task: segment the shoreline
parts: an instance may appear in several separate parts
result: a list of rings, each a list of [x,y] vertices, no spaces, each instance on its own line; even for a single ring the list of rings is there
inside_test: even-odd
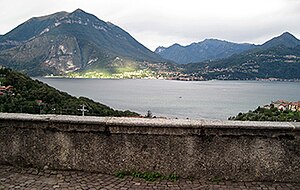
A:
[[[117,80],[160,80],[179,81],[184,81],[188,82],[193,81],[254,81],[273,82],[300,82],[300,79],[287,79],[273,78],[263,79],[265,78],[247,79],[223,79],[225,80],[217,79],[210,79],[198,80],[186,78],[182,79],[178,79],[162,78],[164,77],[158,78],[154,77],[138,78],[123,78],[105,77],[78,77],[60,76],[53,76],[45,75],[47,76],[43,76],[31,77],[34,78],[39,78],[58,79],[98,79]]]

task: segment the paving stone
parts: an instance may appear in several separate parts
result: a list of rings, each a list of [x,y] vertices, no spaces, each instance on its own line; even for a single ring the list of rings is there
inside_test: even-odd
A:
[[[49,189],[53,190],[57,189],[61,190],[64,189],[68,190],[72,189],[83,190],[88,189],[93,190],[97,189],[110,190],[128,190],[141,189],[148,190],[152,189],[157,190],[161,189],[168,190],[192,189],[211,190],[300,190],[300,183],[287,183],[255,182],[232,182],[228,181],[213,183],[209,181],[193,180],[193,181],[181,179],[175,182],[163,180],[162,181],[148,182],[142,179],[137,179],[130,176],[120,179],[113,176],[101,174],[76,171],[63,171],[45,170],[40,173],[37,169],[29,168],[24,168],[20,169],[9,166],[4,166],[0,165],[0,189],[15,189],[38,190],[42,189],[44,190]]]

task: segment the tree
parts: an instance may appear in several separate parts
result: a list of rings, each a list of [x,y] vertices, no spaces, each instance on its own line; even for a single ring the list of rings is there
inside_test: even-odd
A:
[[[151,111],[149,110],[148,109],[146,116],[144,117],[148,118],[152,118],[153,116]]]

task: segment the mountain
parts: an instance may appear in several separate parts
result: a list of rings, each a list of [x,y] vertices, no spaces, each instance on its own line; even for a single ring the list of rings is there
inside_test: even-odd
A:
[[[300,47],[299,40],[289,33],[285,33],[272,39],[255,49],[236,55],[234,55],[228,58],[214,61],[209,61],[198,63],[186,64],[185,71],[191,75],[200,77],[201,76],[207,79],[245,79],[268,78],[291,79],[300,79]]]
[[[197,43],[193,43],[187,46],[182,46],[178,44],[175,44],[167,48],[163,47],[158,47],[154,52],[158,54],[163,58],[171,60],[177,63],[184,64],[203,61],[208,60],[213,60],[225,58],[229,57],[234,54],[238,54],[245,51],[255,48],[256,46],[252,44],[240,44],[214,39],[207,39]]]
[[[299,45],[300,45],[300,40],[298,39],[290,33],[288,32],[286,32],[277,37],[275,37],[261,45],[260,48],[265,49],[271,48],[280,45],[282,45],[286,47],[295,47]]]
[[[6,34],[0,37],[0,65],[13,68],[31,75],[62,74],[77,71],[97,70],[102,72],[115,73],[123,71],[133,71],[141,69],[147,69],[149,63],[167,62],[159,56],[148,49],[137,41],[128,33],[119,27],[109,22],[104,22],[93,15],[85,12],[82,10],[78,9],[71,13],[59,12],[51,15],[32,18],[25,22]]]
[[[88,110],[84,115],[105,116],[139,116],[139,114],[133,112],[127,111],[121,111],[115,110],[107,106],[84,97],[80,97],[78,98],[70,95],[64,92],[61,92],[37,80],[33,80],[29,77],[23,74],[14,71],[10,69],[0,67],[0,78],[1,86],[11,87],[12,91],[1,91],[0,98],[0,112],[20,113],[45,114],[55,114],[76,115],[80,115],[82,114],[80,110],[77,110],[84,104]]]

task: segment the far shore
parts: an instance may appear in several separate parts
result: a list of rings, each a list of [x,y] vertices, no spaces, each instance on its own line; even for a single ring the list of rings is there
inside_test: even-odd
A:
[[[139,78],[141,77],[133,78],[135,77],[130,78],[126,78],[108,77],[74,77],[58,75],[47,75],[45,76],[32,77],[35,78],[39,78],[39,77],[43,78],[47,78],[70,79],[100,79],[119,80],[125,80],[123,79],[130,80],[134,80],[138,79],[145,80],[166,80],[185,81],[270,81],[289,82],[300,82],[300,79],[289,79],[271,78],[265,78],[247,79],[203,79],[199,80],[187,78],[179,78],[161,77],[151,77]]]

